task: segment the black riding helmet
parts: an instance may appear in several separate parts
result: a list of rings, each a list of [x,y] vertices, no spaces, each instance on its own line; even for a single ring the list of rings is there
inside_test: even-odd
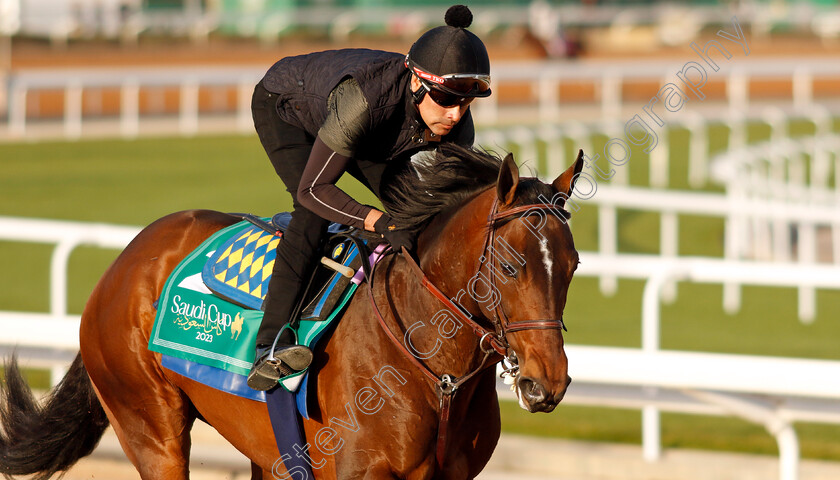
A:
[[[421,80],[424,87],[415,93],[415,100],[418,104],[426,92],[434,89],[463,98],[490,96],[490,63],[486,48],[480,39],[466,28],[471,24],[473,16],[468,7],[464,5],[456,5],[449,8],[445,15],[446,26],[433,28],[420,37],[412,46],[405,60],[406,67]]]

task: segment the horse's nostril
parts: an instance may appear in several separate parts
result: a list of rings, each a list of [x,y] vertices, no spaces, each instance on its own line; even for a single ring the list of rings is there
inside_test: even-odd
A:
[[[527,377],[522,377],[519,382],[519,387],[523,395],[531,404],[535,404],[543,402],[546,398],[546,390],[541,384]]]

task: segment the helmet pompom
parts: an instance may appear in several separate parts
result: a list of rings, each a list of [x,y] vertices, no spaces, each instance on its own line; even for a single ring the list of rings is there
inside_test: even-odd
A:
[[[445,12],[445,23],[450,26],[458,28],[466,28],[470,26],[473,20],[473,16],[469,8],[465,5],[453,5]]]

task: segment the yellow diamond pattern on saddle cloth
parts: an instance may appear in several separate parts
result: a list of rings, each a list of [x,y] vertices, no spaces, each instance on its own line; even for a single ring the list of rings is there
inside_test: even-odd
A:
[[[217,280],[244,293],[263,300],[266,293],[276,254],[276,247],[282,238],[255,227],[243,231],[223,252],[212,267],[212,276]]]

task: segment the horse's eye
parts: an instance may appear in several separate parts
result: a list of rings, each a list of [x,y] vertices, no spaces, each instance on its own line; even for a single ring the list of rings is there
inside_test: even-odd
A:
[[[509,263],[504,261],[500,261],[500,266],[503,271],[503,273],[507,276],[511,278],[516,278],[518,273],[516,269]]]

